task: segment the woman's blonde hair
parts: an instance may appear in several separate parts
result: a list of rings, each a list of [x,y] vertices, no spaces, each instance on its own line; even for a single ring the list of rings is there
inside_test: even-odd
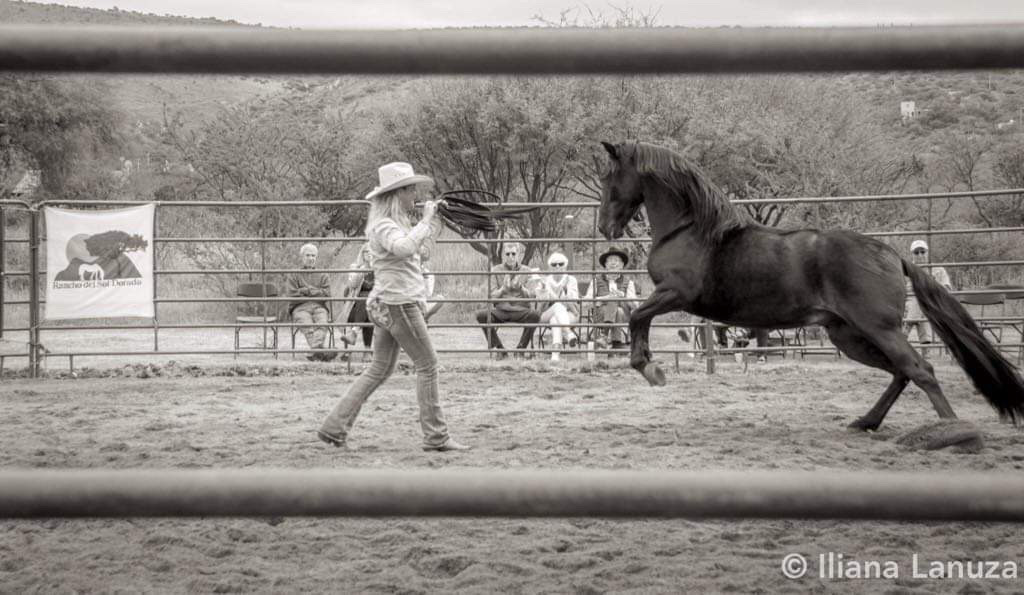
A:
[[[401,228],[408,230],[413,226],[410,213],[403,208],[401,199],[405,192],[415,192],[415,185],[408,185],[379,195],[371,200],[367,223],[365,232],[369,234],[375,224],[382,219],[389,218],[396,222]]]

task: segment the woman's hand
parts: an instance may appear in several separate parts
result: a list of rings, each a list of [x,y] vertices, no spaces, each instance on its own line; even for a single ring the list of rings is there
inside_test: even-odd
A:
[[[435,216],[439,205],[439,201],[426,201],[423,205],[423,220],[428,221],[432,220]]]

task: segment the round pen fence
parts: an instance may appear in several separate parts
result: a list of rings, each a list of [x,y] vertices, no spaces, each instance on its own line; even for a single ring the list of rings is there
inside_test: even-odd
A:
[[[27,361],[31,375],[38,375],[42,361],[55,368],[63,359],[70,370],[100,356],[158,356],[262,354],[269,358],[310,353],[294,341],[296,332],[311,326],[288,321],[281,313],[293,299],[283,294],[284,275],[299,271],[293,257],[303,243],[314,242],[347,254],[343,262],[366,240],[362,237],[268,237],[262,232],[253,236],[238,236],[223,228],[216,237],[190,237],[161,233],[161,214],[175,209],[200,218],[204,209],[248,209],[323,207],[367,208],[365,201],[271,201],[265,202],[157,201],[154,232],[155,317],[143,322],[47,323],[41,319],[45,302],[45,231],[41,215],[44,206],[103,208],[147,204],[141,201],[44,202],[33,205],[20,201],[2,201],[0,212],[21,213],[22,224],[0,242],[1,262],[8,263],[7,253],[19,250],[28,255],[29,270],[9,270],[4,266],[0,314],[3,341],[23,348],[0,353],[0,369],[14,365],[6,360]],[[451,341],[439,340],[439,354],[494,355],[480,335],[481,327],[509,328],[534,327],[541,331],[550,324],[478,323],[465,308],[484,308],[495,300],[489,296],[500,273],[491,273],[493,249],[486,252],[465,252],[458,269],[439,269],[430,271],[443,287],[458,279],[459,294],[447,292],[435,302],[459,309],[429,324],[458,336]],[[655,352],[672,358],[678,370],[680,356],[703,357],[711,373],[716,357],[738,353],[815,354],[838,355],[819,329],[776,330],[768,346],[719,346],[710,323],[684,316],[654,324],[662,334],[653,345]],[[533,204],[541,210],[580,210],[590,236],[559,238],[463,238],[449,231],[438,242],[438,253],[470,245],[483,246],[505,242],[534,243],[559,247],[571,258],[568,273],[589,286],[602,271],[596,257],[610,244],[598,235],[596,201]],[[1020,334],[1024,316],[1016,303],[1024,294],[1005,283],[991,287],[961,287],[956,293],[967,306],[976,305],[976,318],[1002,348],[1020,360],[1022,349]],[[182,247],[201,248],[218,245],[253,246],[255,266],[244,268],[161,267],[162,254]],[[1024,189],[974,192],[883,196],[738,200],[735,204],[768,203],[825,205],[888,201],[904,203],[945,199],[988,199],[1020,194]],[[114,331],[151,333],[151,349],[119,349],[117,343],[101,342],[92,348],[71,350],[48,347],[47,338],[55,333],[100,333]],[[944,238],[952,236],[1024,234],[1024,227],[925,229],[864,232],[888,242],[905,243],[914,238],[926,238],[931,246],[940,246]],[[582,340],[570,353],[582,358],[628,354],[626,349],[595,348],[589,340],[597,329],[628,325],[597,322],[587,315],[572,327]],[[943,266],[953,271],[999,269],[1003,279],[1019,282],[1024,259],[991,261],[933,262],[926,266]],[[361,297],[339,294],[328,298],[332,306],[331,335],[371,323],[348,323],[342,318],[346,307]],[[174,334],[191,330],[224,333],[202,349],[175,341]],[[197,295],[174,279],[222,279],[220,295]],[[241,325],[225,310],[244,306],[270,322]],[[624,272],[636,279],[640,301],[649,287],[642,263],[633,263]],[[240,296],[228,290],[247,282],[276,288],[259,296]],[[181,316],[168,316],[169,309],[190,304],[200,321],[181,321]],[[583,289],[577,305],[585,313],[598,302],[629,301],[625,298],[585,298]],[[318,269],[339,280],[361,271],[344,266]],[[621,245],[649,246],[648,237],[626,237],[614,243]],[[260,342],[256,348],[241,346],[239,334],[251,335],[254,328]],[[544,334],[540,331],[526,353],[544,350]],[[698,340],[684,343],[675,334],[683,329]],[[528,265],[546,274],[543,255]],[[526,298],[500,298],[505,301],[533,304],[538,300]],[[974,299],[990,293],[992,299]],[[348,351],[366,352],[359,346]]]

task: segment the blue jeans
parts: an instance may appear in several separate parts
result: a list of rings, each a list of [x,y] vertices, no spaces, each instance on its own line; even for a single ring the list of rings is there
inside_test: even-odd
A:
[[[329,321],[329,314],[327,309],[321,304],[314,302],[304,302],[293,310],[292,314],[292,318],[295,323],[302,324],[327,324]],[[328,330],[326,326],[307,327],[298,327],[306,338],[307,343],[310,348],[316,349],[323,348],[326,342]]]
[[[321,430],[333,436],[347,437],[361,408],[369,397],[395,370],[400,350],[404,349],[412,359],[416,374],[416,390],[419,407],[421,428],[424,434],[424,444],[434,446],[444,444],[449,438],[448,429],[438,399],[438,384],[437,357],[430,341],[422,310],[417,303],[387,305],[387,326],[381,326],[380,321],[374,320],[377,331],[374,338],[372,362],[350,387],[345,395],[323,423]]]

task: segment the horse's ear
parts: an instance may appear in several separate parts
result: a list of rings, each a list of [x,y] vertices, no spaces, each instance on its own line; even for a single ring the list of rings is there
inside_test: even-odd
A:
[[[613,160],[618,160],[619,158],[618,151],[615,145],[604,141],[601,142],[601,143],[609,154]]]

